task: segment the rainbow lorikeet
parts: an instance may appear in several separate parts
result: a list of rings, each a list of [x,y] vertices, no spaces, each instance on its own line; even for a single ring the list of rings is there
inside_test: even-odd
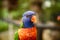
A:
[[[35,12],[31,11],[28,11],[24,13],[22,19],[22,24],[20,25],[24,25],[19,29],[18,30],[15,34],[14,40],[36,40],[37,32],[35,24],[36,23],[36,19]]]

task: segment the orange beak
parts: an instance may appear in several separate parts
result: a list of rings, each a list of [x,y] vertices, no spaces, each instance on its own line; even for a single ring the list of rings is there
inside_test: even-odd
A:
[[[60,16],[58,16],[57,18],[58,22],[60,20]]]
[[[36,16],[33,15],[31,19],[32,22],[35,23],[37,22]]]

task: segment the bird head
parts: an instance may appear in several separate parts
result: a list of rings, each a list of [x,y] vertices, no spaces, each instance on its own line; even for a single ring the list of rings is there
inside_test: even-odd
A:
[[[32,11],[28,11],[24,13],[23,16],[23,17],[30,18],[31,22],[36,23],[37,21],[36,16],[36,12]]]

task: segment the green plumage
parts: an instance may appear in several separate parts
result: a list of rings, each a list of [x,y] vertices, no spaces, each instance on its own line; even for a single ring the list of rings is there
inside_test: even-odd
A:
[[[14,40],[19,40],[18,33],[18,31],[16,31],[14,36]]]
[[[18,29],[15,33],[14,38],[14,40],[19,40],[18,33]],[[23,23],[21,23],[20,26],[21,29],[23,27]]]
[[[23,26],[23,22],[21,22],[20,27],[21,28],[23,28],[24,24]]]

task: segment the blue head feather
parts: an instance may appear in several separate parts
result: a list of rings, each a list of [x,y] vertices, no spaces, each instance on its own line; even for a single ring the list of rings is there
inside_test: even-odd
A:
[[[31,22],[31,20],[32,15],[34,15],[36,13],[32,11],[28,11],[24,13],[22,18],[23,22],[25,28],[32,27],[34,26],[33,22]],[[31,16],[31,17],[26,17],[27,15],[30,16]]]
[[[32,15],[36,14],[35,13],[34,11],[28,11],[24,13],[23,16]]]

